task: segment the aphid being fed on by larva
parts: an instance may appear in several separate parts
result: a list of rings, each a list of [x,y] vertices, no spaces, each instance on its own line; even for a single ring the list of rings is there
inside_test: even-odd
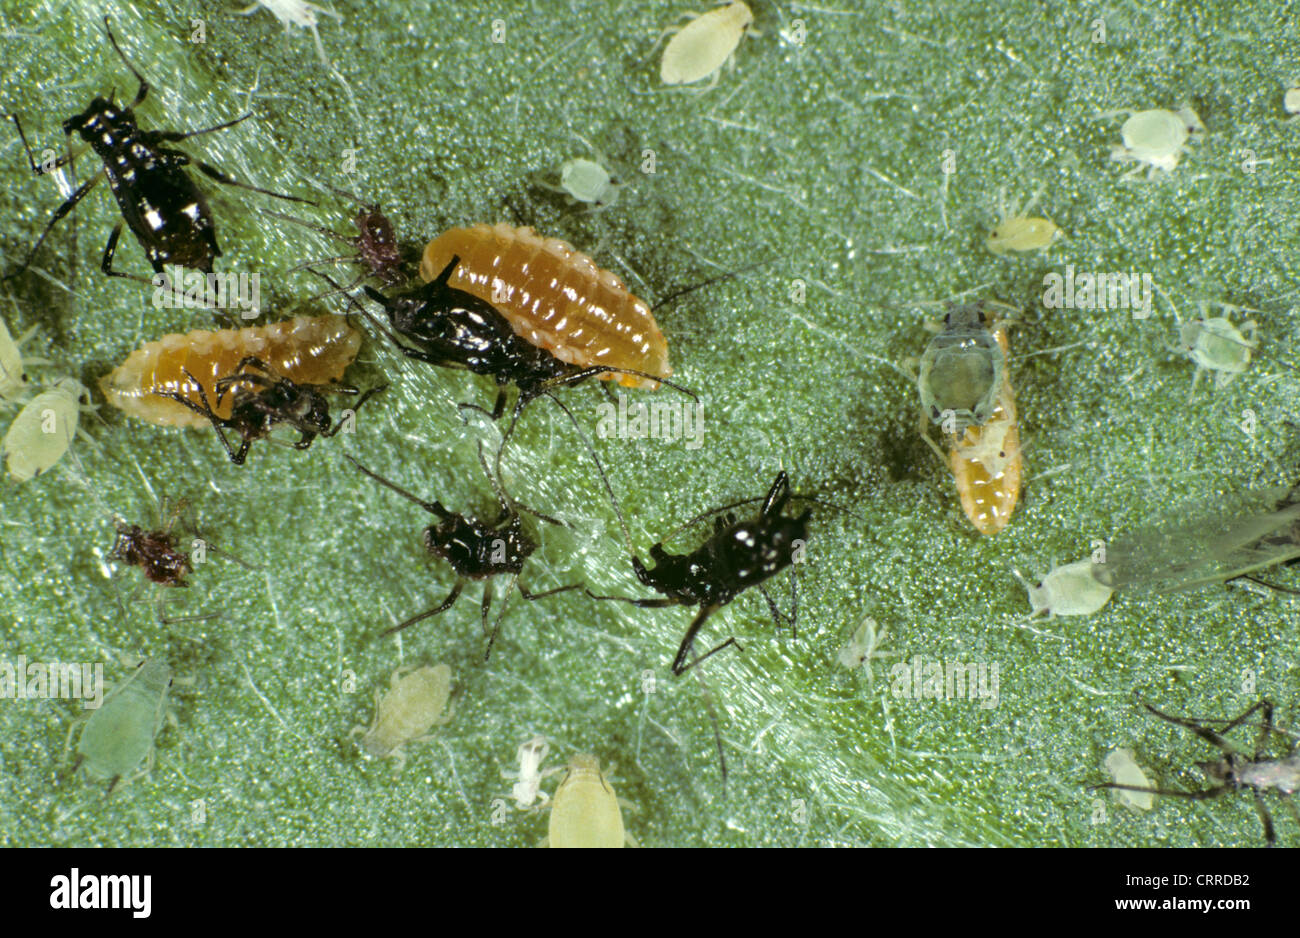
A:
[[[447,664],[418,666],[409,665],[397,668],[391,675],[389,689],[381,694],[379,688],[374,692],[375,715],[370,727],[355,726],[348,735],[364,734],[359,744],[365,752],[376,758],[394,758],[398,761],[394,771],[400,772],[406,763],[405,745],[430,741],[429,731],[436,725],[444,725],[450,721],[452,714],[446,710],[451,691],[452,672]]]
[[[1008,209],[1005,200],[1005,189],[1000,191],[998,203],[999,218],[987,239],[986,246],[991,253],[1002,255],[1009,251],[1024,252],[1046,249],[1059,238],[1065,238],[1064,234],[1054,222],[1046,218],[1028,216],[1046,187],[1041,187],[1022,208],[1015,203]]]
[[[1059,616],[1089,615],[1099,611],[1107,602],[1114,591],[1096,579],[1093,560],[1088,559],[1065,565],[1054,565],[1049,573],[1034,580],[1025,579],[1018,571],[1013,571],[1018,580],[1025,586],[1031,606],[1031,618],[1045,612],[1050,619]]]
[[[160,426],[207,427],[211,421],[199,406],[205,396],[210,402],[218,397],[217,380],[238,371],[238,362],[253,355],[282,377],[301,385],[324,385],[340,379],[361,348],[361,335],[340,315],[298,317],[267,325],[215,331],[198,330],[183,334],[168,334],[133,351],[121,365],[99,380],[100,389],[109,403],[131,416]],[[226,395],[211,408],[220,420],[231,418],[233,395]],[[171,394],[182,394],[186,402],[175,400]]]
[[[155,739],[165,719],[167,694],[173,683],[173,671],[164,661],[154,658],[143,661],[134,673],[111,690],[86,722],[77,745],[73,771],[81,770],[89,778],[108,782],[108,793],[112,794],[120,785],[148,772],[152,768]],[[137,773],[142,763],[147,765]]]
[[[1151,789],[1151,782],[1137,762],[1132,749],[1120,747],[1110,752],[1104,760],[1104,767],[1117,787],[1112,788],[1112,795],[1117,803],[1136,810],[1149,811],[1154,807],[1155,797]]]
[[[1185,106],[1176,112],[1160,109],[1137,111],[1123,109],[1102,113],[1099,118],[1129,115],[1121,129],[1123,143],[1112,146],[1111,159],[1122,162],[1134,162],[1138,164],[1122,178],[1131,179],[1147,166],[1149,179],[1153,178],[1158,169],[1169,174],[1176,168],[1182,156],[1189,152],[1187,142],[1204,132],[1205,128],[1196,113],[1189,107]]]
[[[566,775],[557,788],[552,802],[548,834],[541,846],[555,848],[620,848],[624,846],[638,847],[636,840],[624,827],[620,806],[625,803],[618,798],[607,777],[601,770],[599,760],[592,754],[578,754],[570,759]]]
[[[196,404],[184,394],[174,391],[154,392],[180,403],[206,418],[215,430],[232,463],[242,465],[253,442],[270,437],[275,430],[282,427],[298,432],[300,439],[290,445],[299,450],[309,449],[316,436],[331,438],[346,427],[367,400],[388,386],[381,385],[362,392],[357,388],[336,383],[325,385],[299,384],[281,375],[255,356],[245,356],[232,373],[215,380],[216,403],[219,407],[228,394],[231,400],[229,417],[222,417],[214,411],[200,380],[191,373],[185,372],[192,393],[197,391],[200,401]],[[326,394],[360,395],[336,424],[332,420]],[[233,448],[226,434],[229,429],[240,438],[239,449]]]
[[[1228,792],[1249,790],[1252,794],[1268,847],[1276,844],[1276,837],[1273,822],[1264,797],[1267,792],[1274,792],[1284,802],[1300,826],[1300,814],[1291,798],[1300,788],[1300,747],[1294,747],[1282,758],[1268,758],[1268,747],[1274,735],[1288,740],[1288,733],[1273,726],[1274,705],[1267,699],[1258,702],[1233,719],[1202,722],[1165,713],[1144,702],[1140,702],[1148,712],[1162,720],[1191,730],[1196,736],[1220,750],[1222,754],[1217,760],[1196,763],[1211,787],[1199,790],[1185,791],[1117,781],[1090,786],[1093,790],[1106,789],[1195,800],[1206,800]],[[1245,754],[1226,739],[1227,734],[1246,723],[1259,710],[1263,714],[1252,754]]]
[[[673,36],[664,48],[661,64],[661,79],[665,85],[688,84],[712,77],[708,89],[717,84],[723,66],[733,59],[734,53],[753,21],[753,13],[742,0],[733,1],[696,16],[683,27],[671,27],[664,32]]]
[[[940,426],[949,450],[947,454],[931,439],[923,417],[921,431],[924,439],[953,473],[963,510],[976,529],[987,535],[998,534],[1008,523],[1019,498],[1022,466],[1017,412],[1007,364],[1009,319],[991,326],[980,305],[953,307],[945,317],[943,330],[930,341],[922,358],[918,383],[924,414]]]
[[[52,387],[38,394],[27,402],[11,424],[0,446],[0,458],[4,459],[11,478],[18,482],[25,482],[48,471],[63,457],[77,433],[80,413],[83,409],[93,411],[86,388],[75,379],[68,377],[60,380]]]
[[[297,203],[308,200],[283,195],[238,181],[216,167],[163,145],[234,126],[252,114],[196,131],[146,131],[139,127],[133,110],[144,101],[150,86],[123,53],[104,17],[107,40],[139,84],[132,103],[122,107],[106,97],[96,97],[83,112],[63,121],[65,137],[78,133],[105,165],[60,204],[18,268],[6,275],[7,280],[25,270],[56,223],[70,213],[99,180],[106,178],[123,216],[110,233],[100,267],[109,276],[145,279],[113,270],[112,263],[123,226],[127,225],[140,243],[155,273],[161,274],[169,264],[209,273],[221,252],[216,239],[214,221],[204,196],[184,169],[191,165],[215,181]],[[70,153],[42,166],[36,163],[17,115],[11,115],[24,145],[32,172],[39,176],[70,163],[76,154]]]

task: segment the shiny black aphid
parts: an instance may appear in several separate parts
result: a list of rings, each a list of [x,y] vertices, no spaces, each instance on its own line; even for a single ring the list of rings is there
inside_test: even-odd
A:
[[[103,162],[102,177],[106,178],[123,214],[107,241],[101,265],[106,275],[144,279],[112,270],[112,262],[124,223],[131,228],[156,273],[162,273],[165,265],[172,264],[211,273],[214,259],[221,255],[207,201],[183,168],[192,164],[211,179],[290,201],[305,202],[309,200],[282,195],[238,181],[212,165],[161,145],[231,127],[252,114],[194,132],[140,130],[133,111],[146,97],[149,85],[120,49],[105,16],[104,23],[110,43],[139,84],[133,102],[123,108],[107,98],[96,97],[84,111],[63,121],[64,135],[78,134]],[[56,211],[20,266],[5,277],[10,279],[25,270],[56,223],[70,213],[102,176],[99,172],[80,186]],[[41,176],[47,169],[36,164],[17,115],[11,115],[22,139],[33,172]],[[73,160],[71,152],[55,161],[50,169],[66,165]]]
[[[792,582],[793,605],[789,616],[782,614],[761,584],[792,564],[795,553],[807,543],[810,509],[792,517],[782,513],[791,497],[787,474],[781,470],[764,499],[758,516],[738,522],[729,505],[705,514],[717,514],[713,535],[695,551],[682,555],[668,553],[659,542],[650,548],[650,558],[656,566],[648,569],[635,554],[632,558],[633,568],[640,582],[662,594],[664,598],[640,599],[590,595],[594,598],[621,600],[642,607],[663,607],[679,605],[700,605],[700,609],[686,632],[672,665],[673,674],[680,675],[696,663],[737,642],[733,636],[694,661],[687,662],[698,633],[711,614],[750,587],[758,586],[779,626],[788,623],[794,631],[797,613],[797,593]]]
[[[533,594],[516,581],[525,561],[538,547],[523,530],[520,517],[489,471],[501,510],[496,520],[489,525],[470,516],[449,511],[437,500],[426,502],[347,456],[361,472],[437,517],[439,522],[424,529],[421,540],[429,553],[446,561],[458,576],[451,591],[438,606],[414,616],[380,633],[381,637],[404,629],[420,621],[442,613],[454,605],[469,580],[481,580],[504,574],[512,578],[503,596],[500,610],[490,632],[488,620],[493,594],[492,586],[485,583],[481,606],[482,628],[485,635],[490,635],[484,658],[488,659],[497,636],[511,590],[517,588],[523,598],[530,601],[579,588],[576,583]],[[557,525],[562,523],[545,515],[525,509],[543,520]],[[480,460],[486,473],[487,468],[480,451]]]
[[[204,416],[212,423],[233,463],[242,465],[253,442],[266,437],[279,426],[290,426],[301,435],[293,445],[297,449],[307,449],[317,436],[332,437],[346,424],[347,415],[333,426],[325,393],[362,394],[350,410],[354,414],[374,394],[385,389],[387,385],[372,388],[362,393],[357,388],[340,384],[320,385],[300,384],[274,373],[271,368],[254,356],[247,356],[239,362],[234,372],[217,380],[215,387],[218,407],[228,392],[232,394],[231,416],[225,419],[214,412],[201,382],[186,369],[184,373],[199,393],[201,405],[174,391],[154,393],[174,400]],[[237,451],[232,447],[224,431],[228,429],[238,433],[242,441]],[[248,385],[231,391],[238,384]]]
[[[1276,836],[1271,816],[1263,799],[1263,792],[1276,790],[1299,825],[1300,813],[1290,797],[1300,789],[1300,746],[1282,759],[1268,759],[1266,750],[1272,735],[1286,736],[1272,724],[1274,704],[1266,699],[1258,702],[1234,719],[1221,721],[1226,724],[1219,730],[1188,718],[1169,715],[1144,702],[1142,706],[1156,717],[1191,730],[1199,737],[1222,751],[1224,755],[1218,760],[1196,763],[1211,785],[1208,789],[1192,792],[1109,783],[1089,786],[1090,790],[1103,789],[1118,789],[1199,800],[1206,800],[1230,791],[1251,790],[1268,846],[1276,845]],[[1223,737],[1261,709],[1263,715],[1253,755],[1246,757]]]

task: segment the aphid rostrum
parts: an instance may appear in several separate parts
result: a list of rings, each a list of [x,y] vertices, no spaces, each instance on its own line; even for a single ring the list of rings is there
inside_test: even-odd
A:
[[[470,516],[449,511],[437,500],[427,502],[362,465],[350,456],[345,456],[362,473],[434,515],[439,521],[423,530],[422,542],[429,553],[446,561],[458,577],[450,592],[440,604],[383,631],[381,638],[450,609],[455,603],[469,580],[485,580],[498,575],[510,576],[510,581],[503,594],[498,614],[490,630],[488,622],[493,596],[492,586],[485,582],[481,607],[482,629],[488,640],[484,657],[490,657],[512,589],[517,589],[525,600],[534,600],[579,588],[576,583],[532,594],[517,581],[525,561],[536,550],[537,544],[524,532],[519,514],[487,467],[480,450],[479,458],[494,488],[501,510],[495,521],[489,524]],[[555,525],[561,523],[536,512],[531,513]]]
[[[1300,814],[1291,798],[1300,788],[1300,747],[1294,748],[1283,758],[1268,758],[1268,748],[1273,734],[1286,739],[1286,735],[1272,724],[1274,705],[1266,699],[1256,703],[1234,719],[1203,722],[1167,714],[1144,702],[1142,706],[1155,717],[1190,730],[1203,740],[1219,749],[1223,754],[1216,760],[1196,763],[1211,787],[1192,792],[1114,782],[1090,786],[1094,789],[1111,789],[1195,800],[1206,800],[1231,791],[1250,790],[1269,847],[1276,844],[1276,835],[1272,819],[1264,798],[1267,792],[1276,792],[1300,825]],[[1260,710],[1263,717],[1252,754],[1244,755],[1224,737]],[[1217,730],[1209,723],[1225,723]]]
[[[732,1],[696,16],[681,29],[668,29],[675,34],[665,47],[661,62],[661,80],[668,85],[693,83],[712,76],[711,87],[716,84],[722,68],[731,58],[753,20],[753,14],[748,5],[740,0]]]
[[[165,718],[167,694],[173,683],[172,669],[160,659],[146,659],[134,673],[110,691],[84,725],[76,750],[72,771],[82,770],[89,778],[109,781],[108,793],[112,794],[124,780],[130,782],[143,762],[152,765],[155,739]]]
[[[451,692],[452,671],[447,664],[398,667],[391,675],[389,689],[382,694],[378,688],[374,692],[375,716],[369,728],[358,726],[353,728],[350,735],[364,734],[360,742],[361,749],[376,758],[397,758],[396,770],[400,771],[406,762],[405,745],[427,741],[431,737],[427,735],[432,727],[450,722],[451,714],[446,708]]]
[[[649,568],[634,553],[631,559],[635,574],[642,584],[662,594],[662,598],[641,599],[617,596],[600,596],[586,590],[593,599],[624,601],[643,608],[657,608],[681,605],[700,606],[673,659],[672,672],[678,676],[700,661],[737,642],[733,637],[695,659],[689,661],[697,635],[710,616],[750,587],[758,587],[778,625],[788,624],[794,633],[797,614],[797,591],[792,578],[792,607],[789,615],[782,614],[762,584],[795,562],[806,547],[811,508],[793,516],[785,514],[786,507],[792,497],[786,472],[779,472],[755,517],[739,521],[731,509],[760,500],[751,499],[715,509],[687,522],[688,526],[716,514],[713,534],[699,547],[686,555],[666,552],[661,541],[652,546],[649,553],[654,566]]]
[[[228,394],[231,398],[230,417],[221,417],[213,408],[199,379],[185,372],[201,401],[196,404],[179,391],[155,392],[176,401],[202,415],[210,422],[233,463],[242,465],[253,442],[269,437],[279,427],[289,427],[301,436],[292,446],[300,450],[308,449],[316,437],[331,437],[339,432],[371,396],[387,387],[383,385],[371,388],[363,393],[357,388],[336,383],[327,385],[300,384],[278,374],[264,362],[253,356],[245,356],[237,365],[234,372],[215,380],[217,406]],[[360,395],[346,414],[336,423],[332,422],[326,393]],[[238,449],[233,448],[226,434],[229,429],[240,438]]]
[[[105,17],[104,24],[108,40],[139,85],[132,103],[121,107],[108,98],[96,97],[83,112],[62,122],[65,135],[78,134],[104,163],[103,170],[86,181],[58,207],[21,265],[5,277],[13,277],[25,270],[56,223],[70,213],[100,179],[106,177],[123,215],[110,233],[100,267],[109,276],[140,278],[112,270],[112,262],[124,223],[134,233],[155,273],[162,273],[165,265],[177,265],[207,273],[212,271],[214,259],[222,254],[217,242],[214,223],[207,201],[183,167],[192,165],[213,180],[289,201],[304,202],[308,200],[272,192],[237,180],[206,161],[195,160],[183,152],[162,145],[232,127],[252,114],[197,131],[145,131],[139,127],[133,110],[145,99],[150,86],[122,52]],[[72,162],[71,153],[54,161],[53,167],[37,166],[16,115],[12,115],[35,175]]]
[[[552,848],[618,848],[638,845],[634,837],[625,830],[619,800],[594,754],[577,754],[570,759],[565,777],[556,790],[552,804],[547,838],[543,845]]]
[[[49,470],[63,457],[77,433],[81,409],[89,407],[87,390],[75,378],[65,377],[29,400],[14,419],[0,444],[0,458],[4,458],[9,475],[16,481],[25,482]]]
[[[657,388],[657,379],[671,376],[667,345],[648,304],[631,294],[617,276],[596,266],[592,259],[562,240],[541,237],[530,228],[482,224],[448,230],[426,245],[419,271],[424,281],[441,281],[454,290],[464,291],[491,305],[529,345],[546,350],[563,363],[585,369],[604,365],[608,370],[594,374],[604,380],[616,379],[627,387]]]
[[[258,358],[282,377],[301,385],[323,385],[340,378],[359,352],[362,336],[341,316],[297,317],[268,325],[215,331],[199,330],[184,334],[169,334],[132,352],[121,365],[99,380],[99,386],[108,402],[131,416],[162,426],[199,427],[209,423],[205,413],[169,397],[169,392],[182,395],[191,404],[201,404],[200,389],[209,400],[217,396],[216,380],[235,372],[240,361],[250,356]],[[232,398],[228,395],[211,409],[221,420],[231,417]],[[199,381],[198,387],[185,375],[189,374]]]

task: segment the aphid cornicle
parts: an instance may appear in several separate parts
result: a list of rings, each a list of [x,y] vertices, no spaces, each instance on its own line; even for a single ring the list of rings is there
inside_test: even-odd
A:
[[[787,624],[795,631],[798,597],[792,582],[794,601],[789,617],[782,614],[761,584],[791,565],[807,542],[811,508],[793,516],[783,513],[792,496],[790,492],[787,474],[781,470],[769,490],[757,516],[739,522],[730,509],[759,500],[752,499],[719,508],[693,519],[688,525],[715,514],[714,534],[690,554],[670,554],[659,541],[649,549],[654,567],[648,568],[634,553],[631,560],[639,582],[662,594],[663,598],[641,599],[617,596],[600,596],[586,590],[593,599],[624,601],[646,609],[692,604],[700,607],[678,649],[672,665],[673,674],[680,675],[700,661],[737,642],[733,636],[695,660],[688,661],[697,635],[709,616],[750,587],[758,586],[777,625]]]
[[[501,574],[511,578],[502,598],[500,610],[489,633],[488,621],[493,595],[491,585],[485,583],[481,608],[483,633],[489,637],[484,657],[488,658],[495,643],[511,592],[516,588],[525,600],[534,600],[579,588],[576,583],[533,594],[517,582],[524,563],[538,547],[524,531],[518,513],[485,464],[480,450],[479,457],[496,493],[501,512],[495,522],[487,524],[473,517],[448,511],[438,500],[426,502],[362,465],[350,456],[345,457],[361,472],[437,517],[439,522],[424,529],[422,539],[427,552],[446,560],[458,577],[451,591],[439,605],[383,631],[381,637],[404,629],[427,618],[440,614],[453,606],[469,580],[484,580]],[[537,512],[530,512],[555,525],[561,523]]]
[[[16,481],[25,482],[51,469],[67,451],[77,432],[80,411],[88,402],[88,392],[75,378],[62,378],[51,388],[40,393],[28,401],[11,424],[0,446],[0,458],[4,459],[10,476]]]
[[[281,376],[301,385],[324,385],[341,377],[360,349],[361,337],[342,316],[297,317],[268,325],[214,331],[198,330],[185,334],[169,334],[132,352],[121,365],[99,380],[99,386],[108,402],[131,416],[162,426],[196,427],[209,425],[207,415],[165,395],[168,391],[182,395],[193,405],[201,404],[200,388],[209,399],[217,397],[216,380],[234,372],[239,361],[251,355],[261,360]],[[232,398],[227,396],[212,408],[219,418],[231,417]],[[186,377],[187,372],[199,380],[199,389]]]
[[[108,793],[112,794],[124,780],[129,781],[143,762],[152,763],[155,739],[164,721],[167,694],[173,682],[172,669],[160,659],[146,659],[135,672],[111,691],[85,724],[78,742],[72,771],[81,770],[91,778],[109,781]]]
[[[618,798],[594,755],[578,754],[571,758],[565,775],[554,795],[545,846],[552,848],[619,848],[639,845],[624,827]]]
[[[389,689],[383,693],[377,688],[374,693],[375,715],[369,728],[358,726],[353,728],[350,735],[364,733],[360,742],[361,748],[375,758],[394,758],[398,760],[396,770],[400,771],[406,762],[405,745],[427,741],[431,727],[450,722],[451,712],[445,712],[451,691],[452,672],[447,664],[398,667],[391,675]]]
[[[238,181],[209,163],[194,159],[180,151],[162,145],[234,126],[252,114],[198,131],[143,131],[137,124],[133,109],[143,102],[150,86],[121,51],[105,16],[104,24],[108,40],[139,85],[132,103],[122,108],[108,98],[96,97],[83,112],[62,122],[65,135],[78,134],[104,163],[103,169],[80,186],[55,212],[20,267],[6,275],[6,280],[25,270],[56,223],[70,213],[100,179],[106,177],[122,213],[107,242],[100,267],[106,275],[142,279],[111,269],[122,227],[127,225],[140,243],[155,273],[162,273],[165,265],[177,265],[204,272],[212,272],[214,259],[221,255],[211,213],[204,196],[183,168],[191,164],[213,180],[289,201],[304,202],[308,200],[276,193]],[[22,139],[32,171],[39,176],[47,170],[34,161],[17,115],[11,115]],[[70,163],[70,154],[55,160],[52,169]]]
[[[1192,792],[1115,782],[1093,785],[1090,789],[1108,789],[1198,800],[1210,799],[1230,791],[1251,790],[1268,846],[1276,845],[1276,836],[1271,816],[1263,797],[1269,791],[1276,792],[1300,825],[1300,814],[1291,798],[1300,788],[1300,747],[1295,747],[1283,758],[1267,758],[1267,749],[1273,734],[1286,739],[1286,735],[1272,724],[1274,705],[1266,699],[1257,702],[1234,719],[1201,722],[1164,713],[1147,703],[1140,702],[1148,712],[1162,720],[1186,728],[1221,751],[1222,755],[1218,760],[1196,763],[1210,784],[1209,788]],[[1252,755],[1244,755],[1225,738],[1228,733],[1241,726],[1258,711],[1263,711],[1259,731]],[[1214,729],[1209,723],[1223,723],[1222,728]]]
[[[299,432],[301,438],[291,445],[298,450],[308,449],[317,436],[332,437],[347,424],[347,414],[336,423],[332,422],[326,393],[360,395],[349,411],[353,416],[371,396],[387,387],[383,384],[363,392],[354,387],[340,384],[320,385],[300,384],[275,373],[266,363],[253,356],[245,356],[237,365],[233,372],[215,380],[216,400],[218,407],[227,395],[231,397],[230,417],[222,417],[214,411],[200,380],[187,371],[186,376],[201,399],[197,404],[181,393],[173,391],[155,393],[172,399],[206,418],[216,431],[233,464],[242,465],[253,442],[268,437],[276,428],[287,427]],[[226,435],[226,429],[239,435],[241,445],[235,450]]]

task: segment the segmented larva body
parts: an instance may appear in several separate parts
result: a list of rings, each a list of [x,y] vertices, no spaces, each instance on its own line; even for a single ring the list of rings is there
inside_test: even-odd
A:
[[[217,379],[232,374],[245,356],[256,356],[278,374],[300,384],[324,384],[340,378],[359,350],[362,337],[340,316],[298,317],[269,325],[214,331],[198,330],[183,334],[168,334],[160,340],[149,342],[130,354],[121,365],[98,382],[108,402],[132,416],[162,426],[193,427],[210,425],[209,419],[171,399],[159,396],[159,392],[176,391],[198,404],[201,399],[183,372],[188,369],[203,385],[209,402],[219,417],[230,418],[233,395],[227,394],[218,405],[214,385]]]
[[[1016,407],[1008,375],[1005,370],[1002,386],[993,415],[984,425],[968,427],[959,441],[950,451],[950,462],[964,512],[972,523],[982,534],[993,535],[1005,528],[1018,501],[1021,484],[1022,464]],[[1009,354],[1006,328],[994,332],[1005,357]]]
[[[460,261],[448,284],[492,304],[507,320],[517,335],[568,363],[582,367],[605,366],[638,371],[662,377],[671,376],[667,345],[648,305],[632,294],[617,276],[596,266],[592,259],[562,240],[542,237],[530,228],[480,224],[472,227],[450,229],[426,245],[420,267],[421,278],[431,282],[456,255]],[[658,388],[658,383],[628,375],[608,374],[600,377],[631,387]]]

